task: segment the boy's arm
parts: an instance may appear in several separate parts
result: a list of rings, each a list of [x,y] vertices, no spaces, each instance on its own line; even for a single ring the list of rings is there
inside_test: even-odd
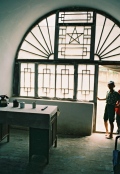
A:
[[[106,100],[106,98],[101,99],[98,97],[96,98],[99,100]]]

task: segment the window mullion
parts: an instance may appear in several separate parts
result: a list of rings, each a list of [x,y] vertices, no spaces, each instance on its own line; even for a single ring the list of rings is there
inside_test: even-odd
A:
[[[35,98],[38,98],[38,63],[35,63]]]
[[[22,73],[20,73],[21,69],[21,63],[18,63],[18,69],[19,75],[16,77],[18,77],[17,82],[19,82],[18,85],[17,92],[18,90],[18,95],[20,95],[20,82],[21,78],[20,80],[21,76],[20,74]]]
[[[95,36],[96,22],[96,14],[97,13],[93,12],[93,25],[91,27],[91,42],[90,55],[90,60],[94,60],[94,54],[95,50],[94,52],[95,48]]]
[[[57,59],[58,59],[58,47],[59,43],[58,45],[59,37],[59,26],[58,22],[59,16],[58,18],[59,14],[59,11],[56,12],[56,17],[55,30],[55,36],[54,49],[54,60]]]
[[[56,86],[57,80],[56,82],[57,76],[57,65],[55,63],[55,92],[54,97],[56,97]]]
[[[76,100],[77,96],[77,91],[78,77],[78,64],[75,63],[74,66],[74,92],[73,99]]]

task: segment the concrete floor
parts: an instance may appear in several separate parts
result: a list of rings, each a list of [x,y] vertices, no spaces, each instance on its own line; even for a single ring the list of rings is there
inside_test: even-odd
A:
[[[96,133],[94,133],[90,136],[82,137],[78,137],[62,136],[58,135],[58,144],[57,148],[51,148],[50,153],[50,160],[48,165],[45,164],[46,160],[44,159],[40,159],[36,161],[32,161],[30,164],[28,161],[28,156],[29,142],[28,131],[22,130],[11,129],[10,141],[11,142],[7,143],[5,138],[0,144],[0,174],[102,174],[113,174],[112,155],[116,135],[114,135],[113,139],[110,140],[106,139],[104,134]],[[118,143],[118,147],[120,150],[120,143]]]

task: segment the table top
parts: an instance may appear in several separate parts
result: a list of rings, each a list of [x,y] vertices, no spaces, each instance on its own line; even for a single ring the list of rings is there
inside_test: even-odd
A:
[[[53,116],[57,113],[58,109],[58,107],[56,106],[48,105],[46,109],[42,110],[40,110],[46,107],[46,105],[36,105],[36,108],[33,109],[32,106],[32,104],[25,104],[25,108],[15,107],[14,108],[12,103],[11,103],[6,107],[0,107],[0,123],[6,123],[12,125],[16,125],[29,127],[40,128],[44,129],[44,128],[48,129],[50,126],[50,121],[52,117]]]
[[[54,115],[57,111],[59,109],[57,109],[58,107],[57,106],[47,105],[36,105],[36,108],[32,108],[32,104],[25,104],[25,108],[15,107],[14,108],[12,103],[9,103],[7,107],[0,107],[0,113],[1,111],[10,112],[15,112],[28,113],[41,114],[45,115],[43,114],[47,115],[51,115],[50,116]]]

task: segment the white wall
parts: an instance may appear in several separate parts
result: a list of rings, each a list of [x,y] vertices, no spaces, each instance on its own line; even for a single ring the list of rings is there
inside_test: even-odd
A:
[[[94,105],[93,103],[81,102],[63,101],[49,100],[42,100],[38,99],[40,100],[36,100],[37,105],[54,105],[58,106],[60,113],[59,117],[58,115],[57,127],[58,133],[61,134],[80,135],[78,136],[82,135],[87,136],[91,135],[92,131],[93,119],[93,111]],[[20,102],[23,101],[26,103],[31,104],[31,109],[32,107],[32,102],[35,100],[31,99],[18,98],[16,99]],[[11,98],[10,101],[13,102],[13,100],[16,98]]]

